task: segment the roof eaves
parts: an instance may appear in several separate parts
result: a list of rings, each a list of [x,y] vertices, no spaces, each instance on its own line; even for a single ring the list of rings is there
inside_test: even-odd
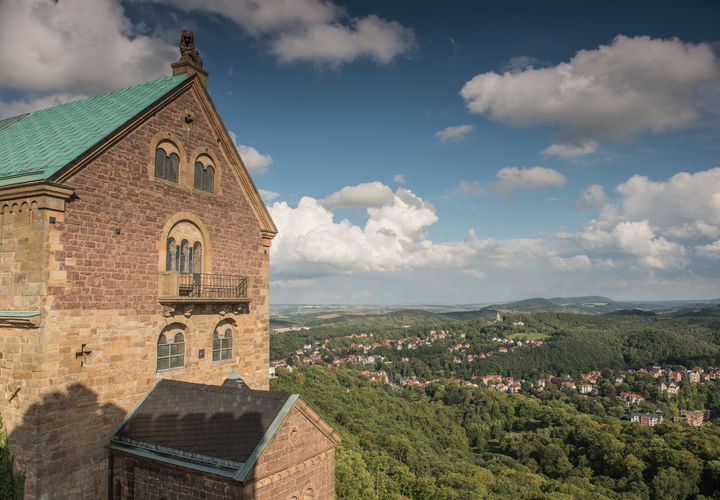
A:
[[[26,172],[20,174],[0,177],[0,186],[24,183],[39,180],[45,179],[46,175],[45,170],[36,170],[38,171]]]
[[[283,406],[278,413],[263,437],[247,460],[243,464],[233,478],[238,481],[244,482],[249,474],[255,466],[257,461],[274,437],[288,416],[299,397],[299,394],[291,394]]]
[[[230,478],[234,478],[239,467],[243,464],[182,451],[124,438],[120,439],[114,439],[107,445],[107,449],[118,451],[168,464],[210,473]]]

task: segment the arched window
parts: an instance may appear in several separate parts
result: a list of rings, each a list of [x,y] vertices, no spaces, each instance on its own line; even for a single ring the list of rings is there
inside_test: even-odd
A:
[[[213,192],[214,182],[214,175],[215,171],[213,167],[209,165],[206,168],[204,174],[203,190],[209,192]]]
[[[167,370],[174,368],[184,367],[184,335],[182,331],[176,331],[170,341],[164,333],[160,334],[157,345],[157,371]]]
[[[316,498],[315,493],[313,488],[309,487],[305,489],[303,493],[302,500],[313,500]]]
[[[180,296],[196,296],[200,291],[203,271],[206,271],[204,259],[206,250],[206,241],[203,234],[197,225],[187,220],[181,220],[171,227],[166,236],[165,260],[164,271],[169,272],[177,272],[183,274],[192,274],[192,277],[183,276],[178,283],[180,287]]]
[[[204,167],[202,163],[198,161],[195,163],[194,178],[194,187],[197,189],[202,189],[203,185],[204,171]]]
[[[213,340],[213,361],[221,361],[231,359],[232,355],[232,328],[228,325],[221,325],[215,329]]]
[[[171,237],[167,239],[166,254],[166,271],[174,271],[178,270],[178,248],[174,238]]]
[[[215,170],[211,163],[210,157],[202,156],[196,160],[194,174],[194,187],[197,189],[212,193],[214,190],[214,182]]]
[[[200,242],[195,242],[192,248],[192,262],[191,273],[202,273],[202,246]]]
[[[180,158],[176,151],[176,148],[171,144],[167,142],[159,144],[155,152],[155,177],[177,183],[178,179]]]
[[[182,240],[180,247],[180,262],[179,271],[183,273],[188,273],[190,269],[190,262],[191,258],[190,254],[191,250],[187,240]]]

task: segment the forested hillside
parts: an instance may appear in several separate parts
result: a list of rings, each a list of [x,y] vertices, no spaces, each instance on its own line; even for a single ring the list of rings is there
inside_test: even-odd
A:
[[[422,389],[396,390],[370,382],[351,370],[330,370],[314,365],[291,373],[283,371],[272,385],[273,389],[298,392],[341,432],[344,440],[338,453],[337,474],[337,497],[345,499],[397,499],[403,496],[414,499],[639,499],[720,498],[720,432],[714,424],[694,430],[673,424],[644,428],[608,413],[600,403],[595,414],[581,412],[573,402],[561,394],[551,394],[544,398],[521,395],[507,395],[483,389],[465,387],[449,382],[439,382]],[[712,389],[720,396],[720,383]]]
[[[301,393],[345,438],[338,455],[337,478],[338,498],[487,499],[720,499],[720,428],[712,422],[696,429],[672,421],[684,411],[702,410],[717,418],[720,414],[720,307],[661,314],[633,310],[594,315],[561,312],[509,313],[499,322],[475,312],[443,314],[409,311],[353,318],[306,329],[272,334],[271,343],[272,358],[280,360],[273,388]],[[629,422],[631,411],[657,412],[665,415],[665,423],[652,428]],[[683,378],[673,395],[658,392],[659,377],[675,373]],[[703,373],[708,376],[700,383],[683,380],[690,372]],[[481,380],[490,373],[499,380],[487,389]],[[590,393],[578,393],[581,380]],[[627,392],[639,402],[629,404]],[[295,365],[292,374],[283,364]]]

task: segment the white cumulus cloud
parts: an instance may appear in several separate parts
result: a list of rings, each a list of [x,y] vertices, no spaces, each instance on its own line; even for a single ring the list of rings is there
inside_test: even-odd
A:
[[[469,181],[461,180],[456,188],[451,191],[453,194],[468,195],[484,195],[487,191],[484,185],[477,181]]]
[[[622,209],[628,218],[637,220],[642,219],[649,219],[653,226],[668,228],[691,222],[701,221],[714,227],[720,226],[720,167],[694,173],[680,172],[666,181],[653,181],[646,177],[637,175],[632,177],[626,182],[618,186],[617,191],[623,196]]]
[[[86,95],[66,94],[63,93],[36,97],[27,97],[14,100],[7,102],[0,101],[0,119],[16,116],[42,109],[51,107],[87,97]]]
[[[637,255],[641,262],[649,267],[661,269],[683,267],[688,263],[685,257],[686,249],[680,244],[671,242],[661,236],[656,236],[647,220],[639,221],[621,222],[613,229],[612,234],[619,248],[631,254]]]
[[[442,130],[436,132],[435,136],[444,142],[459,142],[466,138],[467,134],[473,131],[473,126],[468,124],[463,125],[455,126],[449,126]]]
[[[279,232],[272,245],[273,271],[290,279],[355,273],[378,272],[383,273],[427,269],[476,269],[478,265],[509,269],[520,269],[547,258],[553,251],[543,240],[530,238],[506,240],[479,239],[471,229],[464,240],[456,242],[433,242],[427,238],[427,229],[439,220],[434,206],[407,189],[398,188],[389,201],[375,202],[374,206],[364,200],[368,220],[362,225],[356,225],[345,219],[336,221],[332,211],[323,205],[324,201],[304,196],[295,208],[284,202],[276,202],[269,208]],[[356,192],[353,185],[337,192],[338,197],[332,199],[347,206],[347,201],[370,185],[378,193],[385,192],[381,183],[369,183]],[[464,272],[475,277],[485,276],[479,271],[475,273]]]
[[[329,0],[206,0],[201,3],[191,0],[149,0],[190,11],[204,12],[222,16],[234,22],[248,34],[264,42],[280,62],[308,61],[335,67],[362,58],[366,58],[385,65],[414,47],[414,32],[395,21],[389,21],[372,14],[362,17],[350,17],[343,8]]]
[[[271,287],[299,288],[315,286],[316,282],[312,279],[295,279],[291,280],[274,280],[270,282]]]
[[[243,145],[238,145],[237,148],[243,162],[249,171],[253,173],[263,173],[267,171],[267,167],[272,164],[273,160],[270,155],[260,153],[257,149],[251,146]]]
[[[565,242],[574,241],[581,250],[594,253],[597,258],[611,258],[619,269],[623,263],[657,271],[685,270],[693,272],[698,258],[713,258],[720,238],[720,167],[693,173],[681,172],[665,180],[656,181],[640,175],[633,176],[616,188],[619,199],[614,203],[608,202],[600,189],[589,186],[577,202],[577,206],[595,206],[601,210],[598,218],[588,221],[581,230],[571,236],[564,238]],[[704,268],[703,272],[708,278],[709,269]]]
[[[544,167],[535,166],[526,168],[512,167],[505,167],[499,170],[496,175],[498,180],[489,184],[490,188],[497,192],[510,197],[515,196],[517,190],[522,189],[539,189],[549,187],[561,187],[565,185],[566,179],[564,175],[556,170]]]
[[[583,254],[565,258],[557,256],[551,257],[550,261],[553,267],[559,270],[566,271],[588,271],[592,269],[592,263],[589,257]]]
[[[521,126],[550,123],[558,125],[565,131],[556,144],[546,149],[544,153],[570,157],[595,151],[597,147],[591,141],[602,138],[622,138],[641,131],[659,132],[697,125],[702,115],[701,97],[703,86],[712,85],[720,76],[720,64],[712,46],[706,43],[694,44],[675,39],[656,39],[646,36],[630,37],[619,35],[609,45],[601,45],[596,49],[579,51],[570,60],[551,67],[540,68],[528,67],[524,70],[500,74],[493,72],[478,74],[463,86],[461,93],[470,111],[485,115],[494,120]]]
[[[279,197],[279,193],[262,189],[258,189],[258,191],[261,197],[264,201],[269,202]]]
[[[119,0],[26,0],[0,2],[0,57],[3,67],[0,77],[0,87],[39,92],[95,93],[124,87],[169,74],[169,64],[179,57],[177,48],[163,40],[143,33],[141,27],[132,24],[126,16]],[[55,98],[63,100],[62,94]]]
[[[700,256],[709,258],[714,259],[720,259],[720,239],[710,244],[695,247],[695,252]]]
[[[266,172],[268,168],[273,162],[272,156],[268,154],[262,154],[254,147],[246,145],[238,144],[237,136],[233,131],[228,131],[237,149],[246,168],[252,173],[260,174]]]
[[[604,206],[607,200],[603,186],[596,184],[592,184],[583,189],[579,198],[573,203],[576,207],[582,210],[594,210]]]
[[[273,243],[273,265],[277,271],[295,275],[306,276],[374,271],[394,271],[427,267],[445,267],[459,260],[447,246],[437,245],[424,239],[425,229],[437,221],[434,208],[408,190],[400,188],[394,193],[392,202],[381,207],[367,209],[368,219],[364,227],[351,224],[347,219],[335,222],[331,211],[324,207],[315,198],[303,197],[295,208],[284,202],[276,202],[270,208],[270,212],[279,229],[279,233]]]
[[[375,207],[380,207],[392,203],[395,196],[389,187],[377,181],[373,182],[365,183],[354,186],[347,186],[319,201],[320,205],[329,210],[340,208]]]
[[[569,143],[563,144],[553,144],[545,149],[540,153],[546,156],[556,156],[568,159],[576,158],[582,156],[598,151],[598,142],[593,140],[589,140],[576,144]]]

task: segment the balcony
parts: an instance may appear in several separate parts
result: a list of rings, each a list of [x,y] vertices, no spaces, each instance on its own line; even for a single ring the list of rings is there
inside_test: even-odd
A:
[[[220,274],[194,273],[181,273],[173,271],[160,273],[159,302],[165,305],[170,305],[174,309],[178,309],[182,305],[205,304],[223,304],[230,305],[235,304],[237,307],[250,301],[250,278],[243,276]]]

